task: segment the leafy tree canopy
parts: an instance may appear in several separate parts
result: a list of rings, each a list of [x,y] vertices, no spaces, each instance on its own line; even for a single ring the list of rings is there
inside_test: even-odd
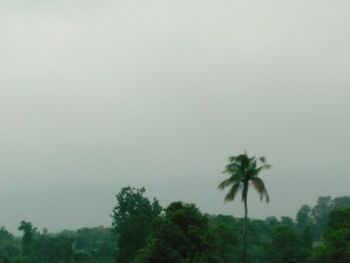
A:
[[[154,221],[161,213],[162,209],[157,200],[155,199],[151,202],[148,198],[144,196],[145,191],[144,187],[139,189],[130,187],[125,187],[116,195],[117,203],[113,210],[112,219],[113,217],[113,228],[117,238],[117,262],[119,263],[130,262],[140,248],[144,247]]]
[[[192,204],[185,204],[181,202],[174,202],[168,206],[165,212],[165,215],[158,219],[157,223],[148,239],[146,247],[139,252],[133,263],[149,263],[153,262],[164,263],[209,263],[220,262],[215,258],[214,251],[211,241],[212,238],[209,233],[208,220],[206,216],[202,215],[196,206]]]

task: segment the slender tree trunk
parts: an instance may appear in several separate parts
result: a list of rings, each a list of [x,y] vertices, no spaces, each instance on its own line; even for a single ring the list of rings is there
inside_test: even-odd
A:
[[[243,236],[243,240],[242,257],[242,263],[246,263],[246,245],[247,229],[247,224],[248,216],[247,218],[248,213],[247,202],[247,197],[245,197],[244,200],[244,206],[245,212],[244,221]]]

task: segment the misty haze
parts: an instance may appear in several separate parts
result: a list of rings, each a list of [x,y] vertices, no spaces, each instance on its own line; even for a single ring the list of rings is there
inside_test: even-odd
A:
[[[200,1],[146,0],[6,1],[0,1],[0,176],[1,182],[0,263],[152,263],[350,263],[350,178],[349,174],[350,152],[350,83],[349,72],[350,50],[350,4],[346,1],[278,1],[206,0]]]

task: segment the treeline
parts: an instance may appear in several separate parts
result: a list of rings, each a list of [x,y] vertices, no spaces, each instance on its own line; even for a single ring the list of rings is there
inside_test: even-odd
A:
[[[240,262],[244,220],[230,216],[202,214],[195,205],[178,202],[172,203],[163,211],[156,199],[150,200],[144,196],[145,189],[123,188],[117,196],[117,204],[113,211],[113,225],[117,238],[116,263],[149,263],[153,262],[166,263],[191,263]],[[350,263],[350,238],[345,234],[350,232],[350,196],[340,197],[333,199],[327,195],[326,197],[319,197],[315,206],[303,205],[299,210],[295,218],[285,217],[280,218],[270,217],[263,220],[249,220],[247,232],[247,262],[252,263],[300,263],[313,262],[322,263],[327,262]],[[343,217],[341,221],[338,220],[340,213]]]
[[[174,202],[165,208],[161,207],[158,200],[145,197],[145,189],[140,189],[125,187],[116,196],[116,205],[112,212],[112,227],[83,228],[75,231],[65,230],[59,233],[52,234],[45,229],[39,232],[30,222],[22,221],[18,228],[22,233],[22,237],[15,237],[4,228],[0,228],[0,258],[3,263],[113,263],[149,263],[153,262],[162,263],[214,263],[239,262],[241,254],[243,219],[225,215],[212,215],[204,214],[193,204]],[[249,219],[247,233],[247,262],[252,263],[346,263],[350,262],[350,196],[334,198],[327,197],[319,197],[315,206],[303,205],[299,210],[295,218],[285,217],[278,219],[274,217],[269,217],[264,220]]]
[[[65,230],[59,233],[51,234],[45,229],[40,232],[29,222],[22,221],[18,229],[23,233],[22,237],[15,237],[4,228],[0,228],[0,257],[3,263],[13,262],[16,263],[57,263],[71,262],[80,263],[95,263],[93,262],[108,263],[113,262],[115,247],[115,240],[111,228],[100,227],[90,228],[83,228],[75,231]]]

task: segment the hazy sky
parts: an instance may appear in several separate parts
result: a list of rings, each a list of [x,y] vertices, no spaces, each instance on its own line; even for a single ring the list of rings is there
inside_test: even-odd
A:
[[[247,150],[248,154],[265,155],[274,168],[262,174],[271,196],[271,204],[261,204],[253,191],[249,197],[250,216],[260,218],[272,215],[294,216],[302,203],[313,205],[319,195],[339,196],[349,194],[350,79],[349,74],[350,48],[350,1],[302,0],[280,1],[191,0],[39,1],[0,1],[0,199],[1,215],[0,224],[14,231],[22,219],[29,220],[40,229],[46,227],[51,231],[88,226],[111,225],[110,213],[115,203],[115,195],[124,185],[145,186],[149,197],[157,197],[164,206],[175,200],[194,202],[205,212],[242,215],[243,207],[239,201],[227,205],[223,203],[224,193],[217,190],[216,185],[226,177],[221,173],[229,157]]]

